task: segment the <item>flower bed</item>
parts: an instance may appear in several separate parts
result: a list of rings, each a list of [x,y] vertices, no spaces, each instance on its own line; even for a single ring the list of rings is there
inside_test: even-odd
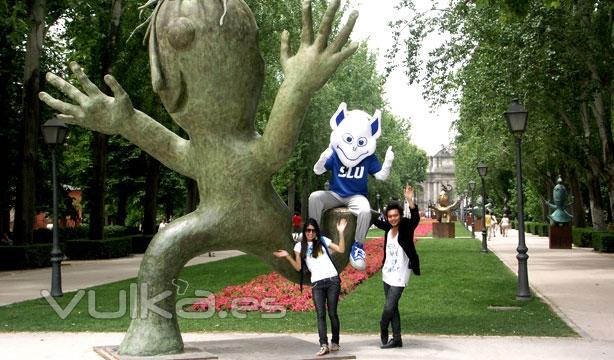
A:
[[[193,304],[193,311],[206,311],[210,304],[215,304],[216,311],[236,309],[238,307],[243,311],[279,311],[280,306],[289,311],[310,311],[314,310],[310,286],[304,286],[302,293],[298,285],[286,279],[275,272],[264,275],[260,275],[245,284],[225,287],[219,292],[201,300]],[[365,250],[367,254],[367,266],[364,272],[358,271],[348,265],[340,274],[341,282],[341,298],[354,290],[356,286],[380,270],[383,257],[383,238],[378,238],[365,243]]]

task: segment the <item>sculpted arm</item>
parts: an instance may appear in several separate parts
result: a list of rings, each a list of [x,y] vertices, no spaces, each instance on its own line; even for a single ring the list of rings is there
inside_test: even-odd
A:
[[[281,38],[281,63],[284,75],[284,80],[276,97],[267,126],[262,137],[257,145],[257,152],[261,154],[267,154],[267,161],[273,171],[281,167],[290,155],[298,137],[309,101],[314,92],[321,88],[337,69],[339,65],[356,51],[357,43],[344,48],[348,40],[358,16],[356,11],[352,12],[347,22],[333,42],[328,43],[333,23],[340,1],[332,0],[322,20],[318,33],[314,37],[311,4],[311,0],[303,0],[303,22],[300,45],[295,55],[291,54],[289,43],[289,32],[283,31]]]
[[[69,66],[84,90],[81,91],[63,79],[51,73],[46,74],[47,81],[71,99],[73,103],[68,103],[54,98],[45,92],[39,93],[39,98],[48,105],[61,113],[58,117],[63,121],[70,124],[74,124],[109,135],[119,134],[148,153],[166,166],[186,176],[192,176],[189,165],[190,151],[190,143],[172,132],[162,125],[145,114],[133,108],[130,98],[116,80],[111,75],[106,75],[104,80],[113,92],[113,97],[108,96],[89,80],[81,68],[77,63],[73,62]]]

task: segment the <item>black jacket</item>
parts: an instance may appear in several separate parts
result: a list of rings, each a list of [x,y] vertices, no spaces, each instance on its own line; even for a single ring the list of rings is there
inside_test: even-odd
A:
[[[413,240],[414,236],[414,232],[420,220],[418,208],[417,205],[414,209],[410,209],[411,219],[403,217],[400,221],[398,239],[399,244],[409,259],[409,267],[415,275],[420,275],[420,268],[419,257],[416,251]],[[387,222],[378,219],[373,222],[377,227],[385,231],[384,240],[384,256],[382,264],[383,265],[386,259],[386,255],[387,235],[392,226]]]

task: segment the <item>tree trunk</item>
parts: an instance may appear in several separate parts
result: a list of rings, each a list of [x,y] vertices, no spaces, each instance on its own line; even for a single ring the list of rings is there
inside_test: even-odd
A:
[[[117,203],[116,224],[119,225],[125,226],[125,222],[127,215],[127,201],[128,197],[126,191],[122,190],[120,190],[118,196]]]
[[[94,132],[92,141],[90,145],[93,158],[92,176],[88,188],[88,196],[90,204],[89,235],[89,239],[103,239],[104,225],[106,224],[105,213],[106,183],[106,164],[108,141],[108,136],[100,133]]]
[[[598,178],[589,173],[588,176],[588,187],[589,193],[590,207],[592,222],[592,226],[594,230],[606,230],[606,225],[604,216],[602,200],[600,188],[600,184]]]
[[[185,214],[189,213],[195,210],[199,204],[199,197],[198,186],[195,180],[190,178],[186,178],[186,195]]]
[[[308,176],[305,176],[303,179],[302,189],[301,196],[301,215],[303,222],[307,221],[309,216],[308,211],[308,205],[310,192]]]
[[[37,95],[40,90],[40,60],[44,35],[44,20],[46,15],[45,0],[30,0],[26,2],[28,8],[29,22],[29,33],[27,38],[24,70],[22,107],[23,111],[21,132],[22,148],[20,159],[20,174],[17,189],[17,195],[15,219],[15,244],[31,243],[33,239],[33,230],[35,211],[35,200],[37,153],[37,149],[40,127],[40,110]]]
[[[295,210],[295,200],[296,190],[296,186],[295,182],[293,182],[289,185],[288,190],[288,198],[287,203],[288,207],[293,214],[294,214]]]
[[[89,189],[90,207],[90,218],[89,239],[102,239],[105,222],[106,175],[108,136],[94,131],[92,143],[93,165],[92,177]],[[112,67],[114,60],[117,40],[120,22],[123,10],[121,0],[113,0],[111,6],[111,16],[106,33],[108,42],[103,47],[101,54],[101,60],[102,78],[107,74],[112,74]],[[106,85],[103,85],[103,91],[108,95],[113,94]],[[101,30],[105,25],[101,24]],[[103,80],[101,84],[105,84]]]
[[[160,172],[160,164],[157,160],[146,154],[145,156],[146,160],[146,189],[144,202],[143,230],[143,234],[154,234],[155,232],[157,221],[157,198],[159,186]]]
[[[576,176],[567,176],[568,180],[570,184],[571,192],[573,197],[572,212],[573,216],[572,225],[576,227],[585,227],[586,225],[584,207],[582,194],[579,181]]]

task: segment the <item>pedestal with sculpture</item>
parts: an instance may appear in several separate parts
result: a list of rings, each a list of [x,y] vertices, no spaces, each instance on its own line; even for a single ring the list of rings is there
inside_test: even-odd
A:
[[[289,279],[298,280],[298,273],[285,261],[281,261],[272,255],[276,249],[290,249],[293,244],[290,229],[291,213],[271,185],[271,177],[289,158],[297,141],[310,99],[328,80],[342,63],[356,51],[357,44],[346,46],[358,14],[353,11],[335,39],[329,39],[340,0],[331,1],[318,30],[314,31],[310,1],[304,1],[301,40],[295,54],[291,52],[288,31],[281,34],[281,63],[283,80],[276,97],[263,135],[256,133],[255,118],[265,73],[264,62],[258,47],[258,27],[250,8],[241,0],[193,0],[177,1],[160,0],[146,2],[156,6],[148,20],[145,42],[148,46],[152,85],[171,117],[188,135],[181,138],[147,115],[133,108],[130,98],[113,76],[106,75],[104,80],[113,93],[109,97],[89,80],[78,64],[71,63],[70,68],[80,84],[80,89],[52,73],[47,74],[47,82],[70,99],[67,103],[42,92],[40,99],[59,112],[60,120],[110,135],[119,134],[148,153],[169,168],[197,181],[200,200],[196,210],[172,222],[153,238],[143,258],[138,275],[138,293],[133,319],[119,349],[121,355],[142,356],[181,353],[184,347],[177,320],[175,288],[173,283],[186,263],[195,256],[211,251],[235,249],[257,256]],[[153,304],[157,311],[151,311],[152,302],[162,294],[169,295]],[[345,266],[348,254],[340,260]]]
[[[442,189],[439,194],[437,203],[429,205],[429,208],[435,212],[438,222],[433,223],[433,238],[455,238],[455,225],[451,218],[451,212],[459,206],[461,200],[457,200],[450,205],[449,194],[453,189],[452,185],[442,185]]]
[[[549,249],[572,249],[572,227],[571,225],[572,215],[567,212],[566,208],[572,204],[568,200],[568,195],[565,187],[562,183],[562,179],[559,174],[556,185],[553,190],[553,201],[552,203],[544,199],[541,200],[552,210],[554,210],[553,213],[548,216],[550,220],[549,235]]]

